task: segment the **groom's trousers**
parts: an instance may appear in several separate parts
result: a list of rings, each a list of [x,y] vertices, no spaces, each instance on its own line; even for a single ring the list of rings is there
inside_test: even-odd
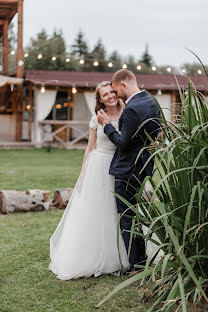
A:
[[[135,196],[140,188],[141,183],[143,179],[140,179],[140,182],[132,175],[128,181],[116,178],[115,183],[115,193],[119,195],[133,205],[137,203]],[[127,210],[128,206],[117,197],[116,198],[118,213],[123,214],[126,210],[126,212],[121,218],[120,223],[120,227],[124,241],[127,252],[128,252],[130,239],[130,232],[132,225],[132,219],[135,215],[134,211],[130,209]],[[145,243],[142,237],[137,235],[133,235],[129,257],[130,265],[139,264],[144,264],[145,256]]]

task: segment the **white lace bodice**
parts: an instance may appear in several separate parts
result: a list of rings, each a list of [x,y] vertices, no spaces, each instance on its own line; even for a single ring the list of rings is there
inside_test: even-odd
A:
[[[90,121],[89,126],[91,128],[97,130],[97,135],[96,150],[103,151],[115,151],[116,147],[109,139],[105,133],[104,134],[103,126],[98,123],[97,118],[96,116],[93,116]],[[116,121],[111,121],[112,124],[116,129],[118,132],[118,122]]]

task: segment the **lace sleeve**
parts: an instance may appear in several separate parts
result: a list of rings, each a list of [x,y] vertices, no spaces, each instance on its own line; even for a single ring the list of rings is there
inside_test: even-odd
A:
[[[89,125],[89,127],[96,130],[98,126],[97,116],[96,118],[95,114],[91,119]]]

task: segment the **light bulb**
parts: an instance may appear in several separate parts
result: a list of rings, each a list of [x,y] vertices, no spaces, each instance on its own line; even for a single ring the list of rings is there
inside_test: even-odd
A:
[[[156,71],[156,67],[154,66],[152,66],[152,71]]]
[[[52,58],[52,61],[55,61],[56,59],[56,57],[54,55]]]
[[[74,86],[72,89],[72,93],[75,94],[77,93],[77,90]]]
[[[141,70],[142,66],[141,68],[141,65],[139,65],[135,68],[137,68],[137,70]]]
[[[94,64],[94,66],[98,66],[99,65],[98,61],[95,61]]]
[[[25,52],[24,57],[27,58],[29,54],[27,52],[26,54]]]
[[[42,59],[42,54],[38,54],[38,59]]]
[[[46,91],[44,86],[42,86],[40,91],[42,92],[40,93],[45,93],[45,91]]]
[[[67,63],[70,62],[70,58],[66,58],[66,61]]]
[[[202,73],[202,71],[200,69],[197,71],[200,76]]]
[[[11,55],[14,55],[15,53],[15,51],[13,49],[11,52]]]
[[[127,65],[125,64],[123,64],[122,67],[123,69],[127,69]]]
[[[172,69],[169,67],[167,69],[168,72],[171,72]]]
[[[80,64],[84,64],[85,63],[84,59],[81,59],[80,62]]]
[[[109,66],[110,68],[114,66],[113,65],[110,61],[108,64],[108,68]]]

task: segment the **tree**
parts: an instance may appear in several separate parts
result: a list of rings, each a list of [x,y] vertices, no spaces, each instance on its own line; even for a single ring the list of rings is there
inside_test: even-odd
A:
[[[8,41],[9,49],[15,49],[16,43],[17,43],[17,39],[16,35],[14,31],[14,24],[12,21],[9,25],[8,30]]]
[[[199,75],[198,70],[201,70],[201,73],[204,73],[204,71],[202,67],[199,63],[186,63],[184,64],[182,65],[184,66],[181,66],[182,71],[184,68],[185,70],[185,74],[188,75],[198,75],[198,73]],[[206,66],[204,67],[208,69],[208,67]]]
[[[137,73],[137,69],[136,68],[138,64],[137,63],[134,56],[132,55],[128,55],[127,58],[124,59],[124,63],[128,65],[128,69],[133,72],[136,73]]]
[[[16,50],[17,41],[17,37],[14,31],[14,24],[12,21],[9,25],[8,30],[8,44],[9,50]],[[16,55],[11,55],[10,52],[8,57],[9,59],[9,69],[8,67],[9,72],[13,72],[16,71]]]
[[[149,54],[148,49],[148,44],[146,44],[145,51],[143,54],[141,59],[140,60],[141,63],[146,65],[147,67],[151,67],[152,63],[152,56]]]
[[[118,70],[122,68],[122,59],[121,55],[117,52],[119,51],[116,51],[116,50],[112,52],[109,57],[109,61],[113,63],[113,67],[108,67],[107,71],[109,71],[113,72]]]
[[[87,60],[89,56],[89,52],[88,45],[85,39],[84,38],[84,33],[80,30],[76,36],[74,40],[74,44],[72,46],[71,53],[74,58],[84,59],[86,63],[82,64],[78,64],[77,66],[77,70],[83,71],[87,71],[90,70],[90,67],[88,62],[86,62],[86,58]]]
[[[98,39],[98,40],[92,51],[89,56],[89,59],[93,60],[90,62],[91,70],[96,71],[106,71],[106,66],[105,62],[106,58],[106,51],[101,39]],[[93,64],[94,60],[98,61],[99,65],[97,66],[93,66]]]
[[[76,57],[80,58],[84,58],[88,57],[88,47],[87,43],[84,38],[84,33],[80,30],[77,35],[72,46],[72,54]]]
[[[25,60],[25,69],[41,69],[58,70],[62,70],[66,69],[66,64],[65,59],[66,55],[65,48],[65,42],[61,31],[54,31],[53,36],[49,37],[44,29],[39,33],[38,33],[36,38],[32,38],[30,43],[27,48],[28,56]],[[42,55],[42,59],[38,59],[38,55]],[[52,59],[53,57],[57,58],[53,61]]]

